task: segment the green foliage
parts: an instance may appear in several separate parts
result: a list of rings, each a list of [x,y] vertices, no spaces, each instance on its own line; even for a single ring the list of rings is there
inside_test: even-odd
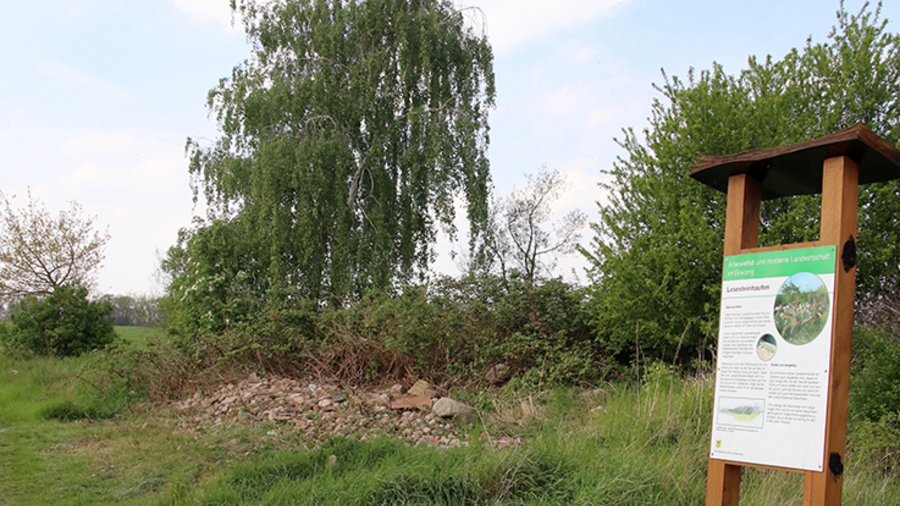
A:
[[[688,178],[688,174],[701,155],[722,155],[801,142],[863,122],[892,144],[900,141],[900,35],[886,32],[886,21],[880,19],[880,7],[865,6],[856,16],[839,10],[837,24],[826,43],[808,42],[804,48],[790,52],[779,60],[749,58],[747,67],[737,75],[728,75],[718,63],[701,72],[690,71],[685,79],[664,75],[660,98],[653,101],[649,128],[640,136],[629,128],[619,142],[625,153],[608,172],[609,180],[601,185],[609,198],[600,206],[600,221],[592,226],[597,234],[587,254],[593,265],[592,315],[594,325],[610,352],[626,358],[642,353],[669,361],[686,362],[706,349],[714,339],[718,316],[725,196]],[[865,186],[860,193],[859,294],[876,294],[896,278],[900,236],[900,182]],[[818,237],[819,201],[815,196],[767,201],[762,209],[761,243],[774,244],[812,240]]]
[[[807,344],[817,337],[823,330],[831,310],[829,294],[827,289],[823,282],[815,276],[808,273],[800,273],[788,279],[781,287],[775,299],[774,312],[774,321],[776,328],[782,337],[789,343],[798,345]],[[815,287],[801,288],[798,283],[801,278],[808,284],[815,283]]]
[[[396,295],[373,290],[360,300],[343,308],[319,307],[305,298],[288,299],[263,308],[221,332],[178,341],[191,359],[202,367],[242,367],[293,375],[309,374],[311,369],[320,374],[335,375],[350,383],[427,378],[439,383],[459,381],[481,381],[488,367],[503,362],[527,385],[588,383],[608,376],[613,366],[593,339],[585,306],[584,290],[555,279],[534,285],[520,278],[506,280],[496,277],[470,277],[462,279],[441,278],[428,285],[407,287]]]
[[[677,384],[680,380],[678,372],[673,366],[656,361],[652,361],[644,367],[642,377],[643,384],[648,385],[660,386],[668,388]]]
[[[590,384],[608,377],[615,367],[602,348],[598,347],[590,328],[589,315],[587,311],[585,290],[555,279],[536,284],[526,279],[514,279],[509,284],[504,296],[498,299],[493,309],[498,327],[498,338],[487,341],[485,355],[508,364],[515,370],[522,373],[521,382],[533,386],[559,384]]]
[[[434,379],[441,377],[448,367],[462,368],[471,366],[483,341],[482,333],[471,334],[472,326],[478,324],[473,320],[468,320],[466,307],[445,304],[439,299],[430,301],[425,287],[406,289],[398,296],[390,296],[381,292],[373,292],[351,307],[343,309],[330,309],[323,312],[321,318],[322,341],[332,367],[348,370],[351,381],[376,381],[382,377],[401,378],[421,375]]]
[[[876,422],[886,417],[892,417],[896,422],[900,422],[900,368],[900,342],[897,335],[891,332],[889,327],[877,328],[864,328],[856,328],[854,339],[854,352],[852,368],[851,393],[851,402],[850,407],[852,416]]]
[[[237,223],[233,221],[218,221],[206,226],[196,226],[193,231],[182,230],[179,234],[178,244],[170,249],[161,267],[172,277],[167,294],[161,301],[161,309],[168,328],[173,334],[184,337],[192,337],[198,334],[218,333],[264,307],[270,286],[264,278],[259,259],[253,255],[252,246],[245,235],[239,232]]]
[[[93,350],[102,348],[113,341],[115,334],[109,316],[113,307],[107,302],[92,302],[87,299],[87,290],[81,287],[75,288],[64,286],[58,288],[52,293],[42,298],[32,296],[24,300],[11,315],[11,323],[4,332],[3,340],[6,347],[16,351],[43,356],[76,356]]]
[[[853,451],[854,459],[860,462],[867,462],[876,471],[885,476],[896,476],[900,471],[900,412],[894,410],[893,414],[884,415],[878,421],[866,420],[852,420],[848,437],[850,447]]]
[[[155,297],[146,295],[131,296],[127,295],[104,295],[103,299],[109,301],[113,306],[113,316],[114,324],[118,326],[126,326],[140,328],[145,328],[159,325],[160,321],[159,308],[159,297]]]
[[[286,293],[339,305],[374,288],[387,290],[426,271],[438,225],[453,229],[454,197],[464,195],[473,232],[479,234],[486,219],[489,180],[487,118],[494,101],[492,54],[486,39],[467,28],[462,16],[447,0],[368,0],[356,3],[337,0],[259,2],[244,0],[231,2],[243,19],[253,54],[210,92],[208,106],[219,122],[221,137],[209,148],[188,140],[195,194],[204,194],[213,220],[184,234],[163,265],[173,278],[168,309],[177,329],[195,332],[218,331],[250,310],[255,299],[280,299]]]
[[[405,362],[415,364],[409,372],[438,379],[479,380],[487,368],[498,363],[506,363],[527,385],[587,383],[605,377],[610,371],[604,356],[598,353],[589,330],[583,290],[558,280],[535,284],[522,279],[505,280],[492,277],[458,279],[444,278],[433,284],[423,293],[403,296],[405,307],[403,312],[390,312],[391,303],[385,301],[389,317],[380,319],[371,317],[365,313],[358,315],[356,321],[381,323],[376,341],[385,342],[410,357]]]

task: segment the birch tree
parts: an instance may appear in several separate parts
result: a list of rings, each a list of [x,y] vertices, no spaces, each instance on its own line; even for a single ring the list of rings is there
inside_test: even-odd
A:
[[[491,50],[483,34],[469,26],[448,0],[279,0],[267,2],[232,1],[235,14],[243,21],[253,52],[209,93],[209,110],[218,119],[221,135],[210,147],[190,139],[188,144],[195,195],[205,197],[212,221],[227,222],[227,234],[240,236],[248,258],[238,264],[255,266],[256,290],[291,289],[308,298],[339,300],[373,288],[386,288],[424,273],[434,254],[432,247],[439,225],[452,231],[455,196],[465,197],[469,221],[477,235],[486,221],[489,180],[487,118],[495,100]]]

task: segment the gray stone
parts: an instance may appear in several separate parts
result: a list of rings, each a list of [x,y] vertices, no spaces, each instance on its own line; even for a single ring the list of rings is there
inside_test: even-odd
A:
[[[434,397],[438,394],[431,384],[425,381],[420,379],[415,382],[412,387],[411,386],[407,392],[407,395],[419,397],[423,396]]]
[[[390,396],[386,393],[381,393],[379,394],[375,394],[371,395],[367,403],[374,406],[387,406],[390,404],[391,400]]]
[[[476,414],[475,409],[468,405],[448,397],[443,397],[434,402],[432,406],[432,413],[443,418],[451,418],[458,419],[473,420]]]
[[[512,371],[509,366],[503,363],[498,363],[489,369],[486,374],[486,380],[493,385],[498,385],[506,382],[512,377]]]

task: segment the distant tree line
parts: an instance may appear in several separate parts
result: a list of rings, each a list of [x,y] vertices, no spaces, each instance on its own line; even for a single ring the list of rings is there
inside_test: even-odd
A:
[[[159,301],[160,303],[160,298],[151,296],[105,295],[100,299],[109,303],[112,307],[111,317],[115,326],[154,326],[159,324],[161,320]]]

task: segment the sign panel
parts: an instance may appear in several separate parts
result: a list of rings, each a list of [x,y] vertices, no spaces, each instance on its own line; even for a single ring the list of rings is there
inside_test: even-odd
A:
[[[710,456],[715,459],[816,471],[823,469],[836,259],[836,247],[830,246],[725,257],[724,262],[715,394]]]

